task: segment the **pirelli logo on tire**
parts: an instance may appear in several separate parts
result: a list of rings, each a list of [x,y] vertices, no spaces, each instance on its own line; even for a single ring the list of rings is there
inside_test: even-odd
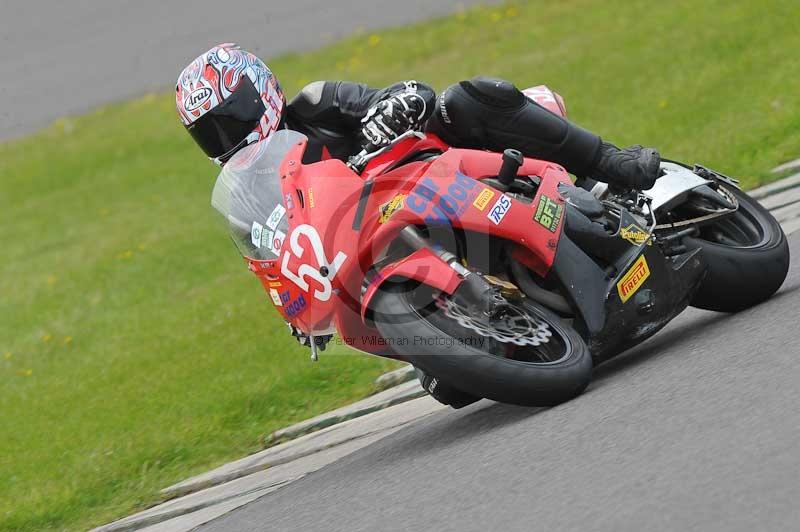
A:
[[[620,280],[617,284],[617,287],[620,298],[623,303],[627,302],[638,290],[650,276],[650,270],[644,255],[641,255],[634,263],[628,271]]]

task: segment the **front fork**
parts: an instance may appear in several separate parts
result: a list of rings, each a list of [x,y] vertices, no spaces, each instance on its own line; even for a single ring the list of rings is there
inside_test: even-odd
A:
[[[428,249],[432,251],[453,269],[461,280],[452,295],[455,302],[468,308],[476,310],[487,316],[493,316],[506,301],[498,288],[479,275],[474,273],[460,263],[459,258],[452,253],[437,246],[432,245],[416,226],[406,226],[400,233],[401,240],[415,250]]]

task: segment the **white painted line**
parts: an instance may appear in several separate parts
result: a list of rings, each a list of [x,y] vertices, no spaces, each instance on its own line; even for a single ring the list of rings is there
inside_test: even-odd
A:
[[[780,173],[788,171],[800,169],[800,159],[795,159],[795,160],[784,163],[776,167],[771,170],[772,173]]]
[[[761,205],[770,210],[774,210],[791,204],[800,201],[800,187],[796,187],[777,194],[768,196],[760,201]]]
[[[400,430],[408,423],[448,408],[428,396],[405,403],[326,429],[331,438],[316,448],[300,455],[296,459],[268,467],[270,464],[243,475],[172,500],[98,528],[92,532],[121,532],[149,527],[150,531],[184,532],[231,511],[236,508],[274,491],[349,454],[378,441]],[[316,433],[289,443],[302,446],[303,440],[321,433]],[[330,434],[349,430],[347,435]]]
[[[787,236],[799,230],[800,230],[800,218],[795,218],[781,224],[782,228],[783,228],[784,232]]]
[[[795,203],[793,204],[776,209],[772,210],[771,213],[779,222],[784,222],[795,218],[800,217],[800,203]]]
[[[776,194],[792,188],[800,186],[800,173],[789,177],[769,184],[746,192],[752,197],[759,200],[768,196]]]
[[[341,422],[223,465],[215,469],[188,479],[162,490],[162,494],[169,496],[180,496],[218,485],[279,465],[292,462],[298,459],[351,440],[363,437],[374,432],[403,425],[445,407],[429,396],[425,396],[362,416]]]

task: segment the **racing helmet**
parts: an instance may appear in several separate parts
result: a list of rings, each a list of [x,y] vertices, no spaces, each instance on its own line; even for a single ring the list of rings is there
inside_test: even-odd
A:
[[[212,161],[221,166],[243,147],[267,138],[280,127],[285,106],[285,98],[277,80],[265,63],[255,56],[231,42],[215,46],[195,59],[181,72],[176,84],[176,107],[182,123],[195,141]]]

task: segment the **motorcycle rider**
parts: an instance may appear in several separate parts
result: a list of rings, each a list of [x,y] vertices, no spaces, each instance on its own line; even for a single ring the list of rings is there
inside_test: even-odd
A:
[[[304,134],[309,140],[304,163],[314,162],[326,155],[345,160],[363,148],[374,149],[385,145],[410,129],[424,130],[435,134],[454,147],[488,149],[496,151],[514,147],[527,156],[557,162],[579,177],[588,177],[622,187],[645,190],[653,187],[659,173],[660,156],[655,149],[638,146],[621,149],[530,100],[510,82],[494,78],[478,77],[451,85],[437,97],[431,87],[417,81],[404,81],[379,89],[348,81],[317,81],[309,84],[287,103],[278,81],[266,64],[254,55],[231,43],[215,46],[195,59],[181,72],[176,84],[176,107],[183,125],[208,157],[222,166],[239,150],[250,144],[267,138],[278,129],[288,128]],[[474,400],[429,376],[421,375],[425,388],[438,399],[455,406]]]
[[[437,97],[431,87],[416,81],[401,82],[382,89],[345,81],[318,81],[308,84],[288,104],[275,76],[261,60],[233,44],[220,44],[198,57],[181,72],[176,85],[176,106],[183,124],[205,153],[220,166],[244,146],[266,138],[278,128],[287,128],[301,132],[310,139],[305,162],[321,158],[324,149],[333,157],[345,160],[365,146],[380,147],[412,128],[423,129],[437,135],[452,146],[500,151],[514,147],[527,156],[553,161],[580,177],[584,176],[621,186],[644,190],[652,188],[658,175],[660,158],[655,149],[636,146],[620,149],[590,132],[551,112],[529,99],[510,82],[493,78],[479,77],[452,85]]]

